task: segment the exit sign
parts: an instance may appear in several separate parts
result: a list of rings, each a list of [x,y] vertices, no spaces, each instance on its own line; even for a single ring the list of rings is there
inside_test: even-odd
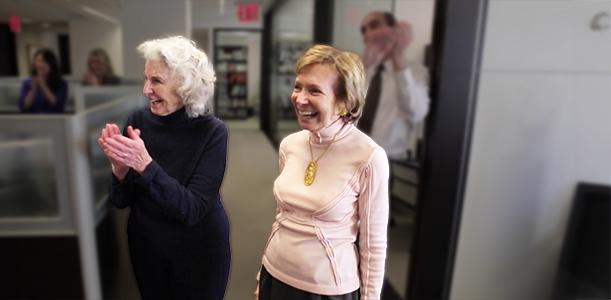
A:
[[[237,15],[238,15],[239,22],[258,22],[259,20],[259,4],[242,4],[238,5]]]
[[[15,16],[10,16],[9,19],[10,28],[12,32],[17,33],[21,32],[20,18]]]

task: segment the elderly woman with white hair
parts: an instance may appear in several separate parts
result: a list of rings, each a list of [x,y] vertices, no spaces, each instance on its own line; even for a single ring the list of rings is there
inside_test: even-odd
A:
[[[215,77],[212,67],[205,53],[195,47],[194,43],[183,37],[178,36],[144,42],[137,49],[146,60],[144,93],[150,101],[150,107],[133,111],[127,120],[122,135],[117,125],[109,123],[103,131],[99,141],[112,165],[112,177],[110,185],[110,201],[119,208],[131,207],[127,229],[130,255],[135,276],[143,299],[223,299],[227,284],[230,264],[229,221],[220,199],[219,191],[226,167],[227,129],[223,123],[206,111],[206,103],[213,93]]]

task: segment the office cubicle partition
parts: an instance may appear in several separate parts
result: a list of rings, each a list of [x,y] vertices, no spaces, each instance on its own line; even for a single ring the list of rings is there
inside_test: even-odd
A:
[[[122,127],[131,110],[148,105],[147,98],[136,93],[112,100],[98,101],[100,99],[112,97],[101,93],[85,93],[85,95],[96,95],[90,103],[83,97],[84,109],[71,114],[36,115],[30,114],[5,114],[0,116],[0,247],[3,251],[0,257],[0,281],[6,284],[0,292],[0,298],[71,298],[102,299],[102,290],[100,266],[96,232],[108,213],[108,183],[111,171],[109,163],[97,142],[103,127],[108,123],[115,123]]]

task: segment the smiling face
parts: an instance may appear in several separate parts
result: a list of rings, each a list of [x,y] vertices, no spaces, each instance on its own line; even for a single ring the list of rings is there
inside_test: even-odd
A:
[[[43,55],[41,52],[40,54],[36,55],[34,62],[34,65],[36,72],[37,75],[47,76],[50,71],[50,67],[48,63],[44,60]]]
[[[392,39],[393,31],[392,27],[388,23],[386,18],[384,14],[379,12],[374,12],[366,16],[363,21],[361,27],[361,32],[364,44],[373,43],[382,43],[390,41]]]
[[[170,69],[166,66],[164,62],[156,61],[147,61],[145,67],[145,84],[142,92],[147,96],[150,101],[152,114],[153,113],[160,116],[166,116],[182,108],[184,104],[182,100],[176,92],[177,89],[175,79],[172,75]]]
[[[92,73],[96,75],[96,76],[103,77],[106,72],[104,63],[103,63],[101,58],[97,55],[91,54],[88,61],[89,67]]]
[[[338,77],[337,73],[331,65],[327,64],[314,64],[303,67],[297,76],[291,100],[296,110],[300,126],[304,129],[309,131],[316,132],[330,125],[339,118],[339,101],[336,100],[333,87]]]

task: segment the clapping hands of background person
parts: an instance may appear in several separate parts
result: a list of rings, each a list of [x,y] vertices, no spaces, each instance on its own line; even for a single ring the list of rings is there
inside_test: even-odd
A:
[[[102,129],[102,134],[98,141],[107,157],[111,161],[113,168],[113,174],[122,182],[130,168],[142,174],[148,165],[152,160],[140,136],[141,133],[139,129],[133,129],[132,126],[128,126],[127,131],[129,138],[122,135],[117,125],[113,124],[107,124],[106,128]]]
[[[364,61],[365,67],[367,68],[381,64],[388,59],[392,59],[394,64],[395,70],[401,70],[407,67],[407,63],[405,59],[404,54],[413,39],[412,27],[406,22],[399,22],[394,26],[389,28],[389,30],[381,30],[372,35],[368,40],[365,46]]]
[[[100,83],[96,75],[92,73],[87,73],[83,76],[83,80],[87,86],[99,86],[100,84]]]

